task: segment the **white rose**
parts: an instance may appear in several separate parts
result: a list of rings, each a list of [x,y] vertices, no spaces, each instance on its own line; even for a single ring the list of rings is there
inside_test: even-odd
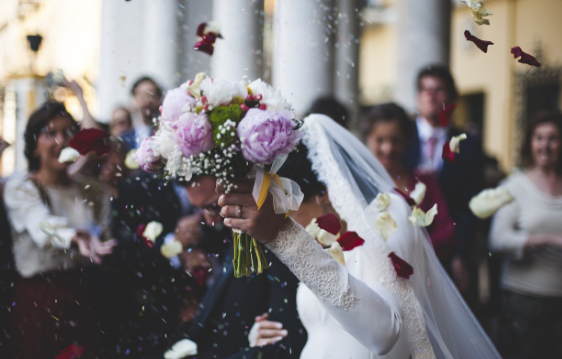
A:
[[[169,243],[164,243],[161,247],[161,253],[164,257],[169,258],[170,258],[174,257],[178,255],[183,251],[183,247],[181,243],[178,241],[174,241]]]
[[[79,152],[73,148],[69,147],[65,147],[61,152],[59,156],[58,161],[59,163],[72,162],[76,161],[80,156]]]
[[[153,222],[148,223],[143,233],[143,236],[149,240],[153,242],[155,241],[158,236],[162,233],[163,229],[163,227],[161,223],[155,221],[151,221]]]
[[[173,131],[169,130],[166,128],[162,128],[156,135],[155,137],[157,145],[157,151],[163,159],[168,159],[172,153],[176,149],[177,141],[177,134]]]
[[[469,206],[473,213],[479,218],[484,219],[490,217],[495,213],[503,206],[513,201],[514,199],[512,195],[503,187],[499,187],[495,189],[488,189],[483,191],[471,199]]]
[[[391,202],[391,198],[389,194],[383,193],[385,194],[379,193],[375,199],[375,204],[378,211],[381,212],[385,210],[390,204]]]
[[[397,223],[388,212],[379,213],[375,221],[375,227],[380,231],[382,238],[386,241],[389,236],[394,233],[397,229]]]
[[[345,266],[345,258],[343,253],[343,249],[337,241],[335,243],[334,241],[330,247],[326,249],[330,254],[335,261],[340,264],[344,266]]]
[[[438,213],[437,208],[437,204],[435,204],[427,213],[423,212],[420,208],[416,207],[412,210],[412,214],[408,217],[409,221],[415,226],[424,227],[430,226],[433,221],[436,214]]]
[[[422,202],[424,197],[425,197],[426,191],[426,186],[425,184],[421,182],[417,182],[413,191],[410,192],[410,196],[418,205]]]
[[[249,84],[248,86],[252,92],[252,95],[261,95],[262,97],[260,103],[266,105],[266,109],[270,111],[279,111],[284,109],[291,110],[291,106],[281,94],[280,91],[275,90],[273,87],[259,79]]]
[[[171,349],[167,351],[164,355],[164,359],[181,359],[190,356],[197,355],[197,344],[189,339],[183,339],[173,345]]]
[[[139,168],[140,167],[138,163],[136,161],[134,156],[136,152],[136,151],[134,148],[127,153],[124,164],[129,169],[134,170]]]
[[[219,79],[206,78],[202,82],[200,87],[202,91],[202,93],[207,99],[208,104],[213,107],[230,104],[230,103],[235,96],[245,99],[248,93],[247,88],[240,82],[229,82]]]
[[[460,141],[467,139],[467,135],[465,134],[460,134],[462,135],[452,137],[449,143],[449,145],[451,152],[458,153],[460,152]]]

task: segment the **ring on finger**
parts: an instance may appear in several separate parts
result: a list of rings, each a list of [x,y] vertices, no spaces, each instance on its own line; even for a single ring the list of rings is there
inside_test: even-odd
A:
[[[238,218],[242,218],[242,207],[240,206],[236,206],[238,207],[237,212],[237,214]]]

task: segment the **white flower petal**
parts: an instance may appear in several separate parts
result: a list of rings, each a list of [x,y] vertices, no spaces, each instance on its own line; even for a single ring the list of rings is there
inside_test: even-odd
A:
[[[438,213],[437,208],[437,204],[436,204],[426,213],[422,210],[420,208],[416,207],[412,210],[412,214],[408,217],[409,221],[415,226],[424,227],[430,226],[433,221],[436,214]]]
[[[314,218],[306,228],[306,231],[315,239],[319,238],[318,237],[318,235],[321,230],[316,221]]]
[[[410,197],[419,205],[423,200],[425,196],[427,188],[425,184],[421,182],[417,182],[413,191],[410,192]]]
[[[163,225],[160,223],[155,221],[151,221],[153,222],[148,223],[143,233],[143,236],[149,240],[153,242],[155,241],[157,237],[161,234],[163,230]]]
[[[484,16],[493,15],[491,12],[487,11],[484,5],[483,0],[459,0],[465,3],[469,7],[473,20],[479,25],[490,25],[489,19],[484,19]]]
[[[183,247],[181,243],[178,241],[174,241],[170,243],[164,243],[161,247],[161,253],[164,257],[169,258],[170,258],[174,257],[178,255],[183,251]]]
[[[171,349],[167,351],[164,355],[164,359],[181,359],[190,356],[197,355],[197,344],[189,339],[183,339],[173,345]]]
[[[388,212],[380,212],[375,220],[375,226],[380,232],[383,239],[387,240],[390,235],[394,233],[397,229],[397,223]]]
[[[206,73],[202,72],[201,72],[196,75],[194,82],[187,86],[187,90],[189,94],[190,94],[197,100],[199,100],[201,96],[201,91],[200,86],[202,82],[206,77]]]
[[[460,152],[460,141],[468,139],[466,134],[460,134],[462,135],[452,137],[449,143],[449,145],[451,152],[458,153]]]
[[[330,247],[326,249],[330,254],[335,261],[344,266],[345,266],[345,260],[342,247],[340,245],[337,241],[334,241]]]
[[[325,230],[321,229],[318,234],[317,239],[323,246],[329,246],[336,242],[338,237],[337,236],[330,233]]]
[[[127,153],[124,163],[127,168],[133,170],[137,169],[140,167],[136,160],[135,159],[134,154],[135,156],[136,151],[134,148]]]
[[[79,152],[73,148],[69,147],[65,147],[61,152],[59,156],[58,161],[59,163],[72,162],[76,161],[80,156]]]
[[[389,206],[391,202],[391,198],[389,194],[385,193],[383,194],[379,193],[375,199],[376,203],[376,207],[379,212],[383,211]]]
[[[483,191],[471,199],[469,206],[473,213],[479,218],[484,219],[490,217],[495,213],[503,206],[513,201],[514,200],[513,196],[509,193],[505,187],[499,187],[495,189],[488,189]]]

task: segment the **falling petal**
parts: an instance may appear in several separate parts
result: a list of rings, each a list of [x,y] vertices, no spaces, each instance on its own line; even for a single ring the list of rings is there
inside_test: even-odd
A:
[[[482,40],[474,36],[467,30],[464,33],[465,37],[467,41],[472,41],[479,49],[485,53],[487,53],[488,47],[489,45],[493,45],[493,42],[484,40]]]
[[[438,117],[440,123],[443,128],[447,127],[450,122],[452,112],[456,109],[456,105],[457,104],[453,103],[448,106],[445,106],[445,104],[443,104],[443,108],[444,109],[439,112]]]
[[[335,261],[344,266],[345,266],[345,259],[344,257],[342,248],[338,242],[337,241],[332,243],[330,247],[326,249],[330,254]]]
[[[511,48],[511,52],[516,60],[519,56],[520,58],[518,62],[526,64],[537,67],[541,67],[541,63],[536,60],[536,58],[531,55],[526,53],[518,46]]]
[[[513,196],[508,191],[505,187],[499,187],[495,189],[488,189],[481,192],[470,200],[469,206],[474,215],[482,219],[488,218],[498,211],[500,208],[514,200]]]
[[[405,279],[409,279],[410,277],[414,272],[413,267],[405,261],[399,257],[393,252],[391,252],[388,257],[391,259],[393,265],[396,272],[398,276]]]
[[[85,155],[93,151],[97,156],[101,156],[106,155],[109,151],[109,146],[106,142],[105,139],[109,137],[108,133],[99,129],[92,128],[88,129],[84,129],[77,133],[74,137],[70,139],[69,146],[73,148],[78,151],[81,155]]]
[[[355,232],[351,231],[349,231],[340,236],[337,241],[343,250],[344,251],[348,251],[353,249],[364,244],[365,241]]]

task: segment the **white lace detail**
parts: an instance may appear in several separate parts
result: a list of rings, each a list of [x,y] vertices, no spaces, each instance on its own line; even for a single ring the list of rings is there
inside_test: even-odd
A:
[[[411,353],[414,359],[433,359],[435,355],[427,333],[422,308],[417,300],[413,289],[409,281],[397,276],[391,261],[387,256],[392,252],[387,244],[374,229],[374,225],[369,227],[364,211],[368,204],[360,201],[361,196],[355,194],[343,175],[337,170],[338,164],[333,156],[329,141],[320,124],[315,121],[305,121],[305,134],[303,141],[309,150],[308,156],[312,163],[313,170],[318,174],[318,178],[327,185],[331,203],[341,218],[347,222],[349,229],[357,232],[365,241],[365,247],[377,271],[378,278],[381,284],[399,300],[402,312],[402,321],[406,331]],[[381,182],[378,186],[388,193],[393,189]]]
[[[359,299],[349,293],[349,288],[348,275],[346,270],[335,262],[329,253],[322,249],[322,248],[302,226],[291,220],[291,224],[284,227],[279,233],[276,240],[266,246],[319,298],[320,299],[328,302],[332,305],[344,309],[348,309]]]

